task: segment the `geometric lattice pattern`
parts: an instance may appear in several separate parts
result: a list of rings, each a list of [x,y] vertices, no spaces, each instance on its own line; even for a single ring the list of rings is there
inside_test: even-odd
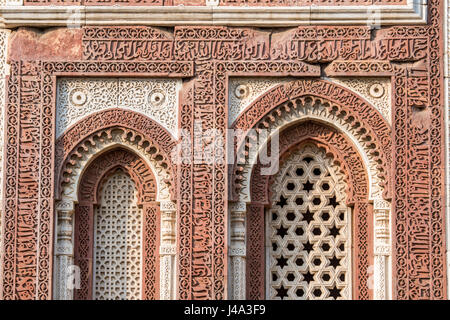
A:
[[[298,150],[292,152],[282,164],[272,187],[272,207],[269,211],[268,219],[269,251],[269,283],[268,294],[270,299],[349,299],[351,294],[350,286],[351,278],[351,260],[350,255],[351,249],[350,208],[346,207],[345,196],[345,183],[338,167],[333,165],[333,160],[313,145],[308,145]]]
[[[103,300],[136,300],[141,299],[141,239],[142,211],[137,205],[137,190],[131,177],[119,168],[105,182],[101,191],[100,205],[95,209],[94,271],[94,299]]]

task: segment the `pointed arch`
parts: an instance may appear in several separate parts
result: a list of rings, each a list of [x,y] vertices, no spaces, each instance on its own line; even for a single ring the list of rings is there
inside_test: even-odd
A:
[[[234,148],[235,154],[234,167],[230,174],[231,198],[237,204],[247,204],[245,218],[247,222],[246,227],[246,295],[248,299],[264,299],[265,295],[265,264],[264,237],[265,231],[264,212],[269,203],[270,195],[268,191],[271,183],[270,178],[261,176],[259,154],[264,149],[274,136],[280,135],[282,145],[280,155],[289,154],[289,149],[283,149],[288,145],[293,148],[306,141],[312,142],[332,157],[337,165],[345,171],[347,191],[347,205],[352,207],[354,218],[353,228],[354,249],[352,253],[354,261],[353,297],[357,299],[369,299],[372,295],[372,291],[368,289],[369,267],[374,256],[373,201],[382,202],[390,199],[391,159],[391,127],[377,110],[360,96],[341,86],[324,80],[296,80],[279,85],[261,96],[242,112],[232,126],[237,137]]]
[[[299,121],[309,119],[324,122],[339,129],[348,135],[360,151],[369,172],[370,186],[370,199],[379,198],[390,199],[391,171],[391,127],[375,107],[358,95],[343,87],[331,82],[322,80],[297,80],[282,84],[270,90],[260,97],[244,110],[231,126],[237,133],[237,142],[235,146],[235,157],[234,168],[231,174],[232,198],[237,201],[241,197],[249,194],[248,185],[249,172],[251,168],[245,164],[254,163],[254,159],[246,159],[246,153],[254,141],[247,139],[251,130],[266,130],[270,132],[278,131]]]
[[[280,164],[289,156],[292,150],[298,150],[301,146],[310,143],[321,149],[333,159],[336,170],[342,170],[347,190],[347,205],[353,207],[353,238],[354,248],[352,254],[354,258],[352,267],[354,271],[353,280],[353,298],[358,299],[369,299],[371,295],[368,285],[369,267],[372,263],[373,249],[372,243],[373,233],[373,211],[372,206],[368,201],[369,180],[362,159],[354,145],[342,132],[318,122],[308,121],[302,121],[281,132],[279,137],[280,155]],[[252,171],[250,186],[251,186],[251,199],[247,212],[247,266],[246,277],[247,299],[256,300],[265,299],[265,210],[270,204],[270,187],[274,182],[275,175],[261,175],[262,163],[258,160]]]
[[[155,201],[156,193],[156,181],[149,166],[139,156],[127,150],[118,148],[106,152],[94,160],[83,173],[78,192],[79,201],[75,208],[75,262],[80,268],[81,288],[75,291],[75,299],[84,300],[93,298],[93,264],[95,250],[94,245],[94,211],[99,199],[99,195],[102,184],[118,167],[124,170],[131,178],[136,186],[138,195],[138,204],[141,208],[143,217],[142,222],[142,239],[141,243],[142,283],[142,299],[159,299],[159,264],[157,259],[159,244],[159,208]]]
[[[92,114],[70,127],[56,142],[55,176],[56,182],[56,199],[69,198],[76,200],[76,192],[80,175],[85,165],[101,152],[117,145],[122,145],[138,153],[149,162],[157,178],[158,192],[157,199],[175,199],[176,181],[175,175],[176,167],[172,160],[172,153],[176,145],[176,141],[172,137],[167,130],[155,121],[136,112],[122,109],[111,109]],[[65,190],[70,183],[75,187]]]

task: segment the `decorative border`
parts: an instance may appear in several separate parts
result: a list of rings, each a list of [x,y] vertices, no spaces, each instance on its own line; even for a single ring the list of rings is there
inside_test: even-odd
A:
[[[281,27],[295,27],[301,25],[367,25],[372,22],[382,26],[399,25],[427,24],[427,7],[426,0],[413,1],[409,0],[407,5],[377,5],[367,6],[363,5],[343,6],[283,6],[279,7],[271,6],[256,7],[252,6],[76,6],[76,2],[69,7],[65,6],[48,6],[48,2],[40,6],[13,6],[0,8],[0,27],[14,28],[20,26],[40,27],[59,26],[108,26],[113,20],[118,25],[179,26],[220,25],[230,26]]]
[[[394,62],[392,79],[394,116],[393,127],[393,165],[392,197],[394,221],[394,299],[446,299],[446,287],[444,209],[444,133],[442,49],[442,1],[428,0],[430,23],[423,26],[382,28],[371,38],[370,27],[300,27],[275,34],[252,29],[219,27],[176,27],[174,32],[167,35],[173,45],[167,51],[150,45],[161,43],[161,38],[153,38],[142,48],[142,40],[131,37],[118,45],[104,45],[105,39],[89,40],[97,58],[79,62],[11,61],[11,75],[8,79],[7,99],[5,171],[4,214],[4,275],[2,293],[4,299],[51,299],[51,268],[53,219],[54,161],[54,121],[56,76],[173,76],[190,78],[184,89],[185,99],[182,103],[181,126],[193,138],[195,120],[201,124],[202,130],[216,129],[222,139],[216,143],[216,164],[193,164],[188,161],[179,166],[179,263],[178,267],[179,295],[180,299],[226,299],[226,238],[228,174],[226,154],[221,153],[227,127],[227,81],[229,76],[305,76],[305,70],[310,70],[309,76],[318,76],[319,64],[340,61],[339,71],[349,76],[364,73],[368,64],[380,66],[379,61]],[[118,61],[124,46],[133,51],[129,62]],[[208,147],[210,142],[205,141],[196,148],[187,152],[192,161],[198,150]],[[169,58],[147,60],[147,52],[158,58],[169,52]],[[108,56],[109,61],[99,61],[101,55]],[[142,28],[130,27],[129,33]],[[386,74],[385,68],[379,68],[380,73]]]

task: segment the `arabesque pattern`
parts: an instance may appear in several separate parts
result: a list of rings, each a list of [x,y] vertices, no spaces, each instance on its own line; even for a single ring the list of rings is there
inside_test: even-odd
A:
[[[285,30],[272,30],[215,26],[184,26],[166,30],[144,27],[83,27],[81,39],[73,39],[71,44],[78,57],[68,60],[58,51],[53,58],[40,61],[40,54],[51,52],[50,39],[40,38],[46,45],[26,50],[10,59],[11,71],[7,84],[7,104],[5,120],[5,169],[9,177],[4,181],[3,268],[2,299],[51,299],[51,271],[55,185],[60,185],[61,180],[55,181],[55,163],[64,163],[72,148],[97,131],[123,124],[117,111],[91,118],[89,127],[72,130],[73,142],[67,140],[56,143],[56,91],[58,77],[81,77],[114,78],[121,77],[174,78],[183,79],[179,121],[183,136],[193,137],[195,127],[202,131],[215,130],[219,139],[204,140],[192,147],[184,144],[188,158],[181,164],[171,166],[178,180],[174,191],[179,199],[178,278],[178,298],[183,299],[225,299],[227,267],[226,254],[228,189],[233,187],[239,173],[229,173],[225,151],[228,123],[227,89],[229,77],[296,77],[309,80],[287,87],[290,94],[308,91],[310,96],[335,102],[328,112],[338,112],[374,143],[367,142],[384,173],[387,189],[386,200],[392,199],[394,299],[446,299],[444,204],[444,130],[442,50],[443,0],[428,0],[428,25],[383,27],[375,32],[368,26],[302,26]],[[333,86],[318,77],[343,76],[390,77],[392,89],[392,130],[373,113],[367,113],[371,108],[354,97],[349,89]],[[239,120],[239,128],[250,129],[264,117],[289,100],[283,87],[273,89],[270,100],[258,101],[264,110],[255,107]],[[362,252],[359,257],[363,270],[370,265],[370,242],[366,238],[372,222],[361,220],[361,226],[356,226],[355,245]],[[370,290],[365,287],[368,275],[358,272],[360,279],[354,282],[353,298],[370,298]],[[370,219],[371,205],[366,202],[355,202],[353,215]],[[212,147],[216,162],[194,161],[199,152]],[[133,133],[145,120],[131,116],[126,119]],[[27,45],[18,37],[15,46]],[[250,212],[255,213],[261,208],[251,207]],[[341,150],[343,158],[349,151]],[[175,142],[169,139],[166,146]],[[31,54],[39,49],[39,55]],[[335,110],[334,105],[344,108]]]

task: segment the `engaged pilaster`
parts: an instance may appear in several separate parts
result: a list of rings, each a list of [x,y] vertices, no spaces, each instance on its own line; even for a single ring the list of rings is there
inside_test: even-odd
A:
[[[175,299],[175,287],[176,243],[176,203],[171,201],[164,201],[160,203],[161,223],[161,235],[160,258],[160,300],[171,300]]]
[[[245,282],[246,260],[245,226],[246,210],[246,202],[236,202],[230,204],[230,221],[231,225],[230,236],[230,247],[229,252],[230,260],[231,284],[231,295],[230,299],[235,300],[245,300]]]
[[[388,281],[388,263],[391,252],[390,243],[390,234],[389,219],[391,207],[389,202],[382,200],[375,200],[374,203],[375,237],[374,250],[375,255],[374,260],[374,298],[378,300],[384,300],[389,299],[389,294],[388,290],[389,286]]]
[[[73,241],[73,223],[74,205],[72,201],[61,201],[56,204],[57,218],[57,244],[55,250],[55,258],[56,268],[55,283],[56,281],[54,298],[61,300],[69,300],[73,299],[73,281],[76,280],[72,278],[73,254],[74,250]]]

